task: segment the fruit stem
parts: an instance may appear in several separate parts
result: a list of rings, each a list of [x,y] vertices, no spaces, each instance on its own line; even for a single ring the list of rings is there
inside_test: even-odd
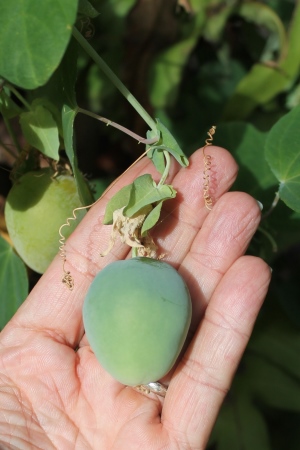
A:
[[[81,34],[77,28],[73,27],[73,36],[86,52],[94,61],[98,66],[106,75],[115,86],[134,108],[149,126],[153,131],[157,132],[156,123],[152,118],[137,100],[126,87],[110,68],[100,56]]]
[[[165,150],[163,151],[166,163],[166,165],[164,171],[160,180],[157,186],[158,188],[164,184],[168,176],[170,168],[171,161],[169,152]]]
[[[136,140],[140,143],[142,143],[146,145],[150,145],[155,143],[159,140],[158,136],[155,137],[150,139],[146,139],[140,136],[128,129],[119,124],[108,119],[104,117],[98,115],[94,113],[79,107],[77,109],[78,112],[94,118],[97,120],[104,122],[107,126],[111,126],[118,129],[131,137]]]

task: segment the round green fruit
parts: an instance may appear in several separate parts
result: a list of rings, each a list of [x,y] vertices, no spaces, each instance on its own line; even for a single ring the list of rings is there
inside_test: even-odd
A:
[[[126,385],[134,386],[159,380],[172,368],[182,348],[189,328],[191,317],[191,303],[189,291],[183,279],[174,268],[165,262],[139,257],[131,259],[113,262],[97,274],[90,287],[86,296],[83,307],[83,320],[87,337],[94,354],[102,366],[117,380]]]
[[[32,269],[39,273],[44,273],[58,251],[59,243],[59,236],[58,232],[61,225],[65,223],[67,218],[72,216],[72,210],[81,205],[74,178],[70,175],[59,175],[53,179],[53,171],[47,168],[29,172],[20,177],[9,192],[5,207],[5,216],[7,229],[16,250],[25,263]],[[76,226],[75,222],[71,222],[71,226],[63,228],[64,236],[68,237]],[[83,214],[78,214],[79,221]]]

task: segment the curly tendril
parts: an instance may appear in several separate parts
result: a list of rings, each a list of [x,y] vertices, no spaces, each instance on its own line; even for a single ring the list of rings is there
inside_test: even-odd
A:
[[[213,139],[213,134],[214,136],[216,130],[216,126],[212,126],[207,133],[208,137],[205,141],[205,145],[203,148],[203,159],[204,163],[203,180],[204,180],[203,185],[203,196],[206,208],[211,211],[213,205],[213,201],[211,197],[209,192],[210,184],[211,159],[211,155],[205,153],[205,151],[207,147],[212,145]]]

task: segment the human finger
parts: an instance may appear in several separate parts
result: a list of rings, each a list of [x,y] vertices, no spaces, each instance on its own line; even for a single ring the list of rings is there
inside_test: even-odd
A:
[[[222,196],[208,216],[192,242],[188,254],[179,267],[179,271],[185,279],[188,285],[193,301],[193,316],[191,326],[192,333],[195,330],[204,311],[213,293],[224,274],[237,259],[244,254],[259,224],[261,217],[261,212],[257,202],[254,198],[245,193],[239,192],[229,192]]]
[[[233,377],[251,334],[256,318],[266,294],[271,276],[269,268],[260,258],[249,256],[243,256],[236,261],[224,276],[215,290],[206,310],[205,315],[190,345],[172,378],[165,401],[162,413],[162,424],[172,438],[181,443],[182,448],[205,448],[208,439],[220,407],[229,389]]]

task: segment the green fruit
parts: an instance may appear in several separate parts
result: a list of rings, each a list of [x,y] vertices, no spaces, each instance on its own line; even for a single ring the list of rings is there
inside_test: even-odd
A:
[[[172,368],[182,348],[189,328],[191,317],[191,307],[190,294],[184,281],[177,271],[167,263],[149,258],[134,258],[129,260],[117,261],[110,264],[97,274],[90,287],[84,302],[83,311],[83,320],[87,337],[91,347],[101,365],[117,380],[124,384],[134,386],[159,380]]]
[[[59,245],[59,227],[65,223],[67,218],[72,216],[73,209],[81,205],[74,178],[69,175],[60,175],[53,179],[53,171],[47,168],[27,173],[20,177],[9,192],[5,207],[5,216],[8,232],[18,254],[30,268],[39,273],[44,273],[58,251]],[[71,222],[71,227],[64,227],[63,232],[65,238],[69,236],[78,222]],[[83,215],[78,213],[79,220]]]

